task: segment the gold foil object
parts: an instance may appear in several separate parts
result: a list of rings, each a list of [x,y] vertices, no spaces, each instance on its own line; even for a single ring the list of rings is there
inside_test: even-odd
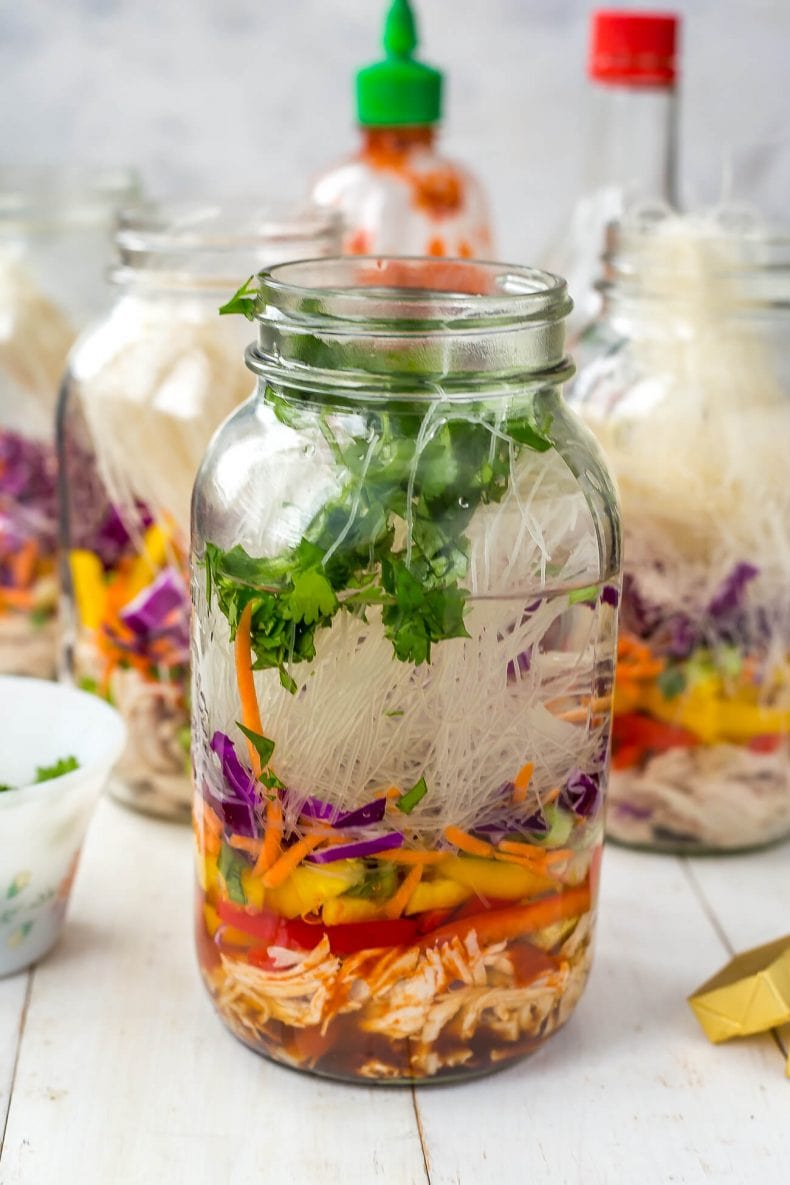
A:
[[[738,955],[714,976],[703,984],[690,996],[688,1001],[707,1037],[714,1043],[762,1032],[790,1023],[790,935]],[[790,1078],[790,1058],[785,1071]]]

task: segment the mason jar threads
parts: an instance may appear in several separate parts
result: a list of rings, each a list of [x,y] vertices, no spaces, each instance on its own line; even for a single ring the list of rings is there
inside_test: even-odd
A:
[[[197,856],[197,944],[203,977],[221,1019],[245,1044],[286,1065],[350,1081],[391,1082],[466,1078],[532,1052],[568,1018],[585,985],[590,962],[606,784],[619,584],[619,520],[614,492],[595,442],[564,405],[559,388],[573,370],[563,351],[563,320],[570,306],[564,282],[543,272],[503,265],[395,258],[348,258],[282,265],[260,274],[257,293],[246,286],[231,305],[257,318],[258,340],[246,353],[259,387],[215,435],[195,485],[192,538],[193,751]]]
[[[607,829],[614,839],[644,847],[681,852],[729,851],[767,843],[790,832],[790,490],[786,478],[790,417],[790,363],[788,309],[790,258],[788,243],[740,216],[722,219],[660,218],[625,228],[605,290],[605,348],[579,375],[573,400],[603,445],[622,492],[625,529],[625,563]]]
[[[109,232],[115,208],[136,196],[136,179],[124,169],[0,169],[0,673],[50,677],[55,674],[57,655],[56,626],[57,586],[56,555],[57,527],[54,416],[57,394],[67,354],[78,332],[102,305],[110,247]]]
[[[214,429],[249,393],[250,379],[242,360],[248,334],[235,318],[220,318],[217,308],[231,286],[230,277],[278,259],[326,254],[338,249],[339,229],[334,215],[313,209],[280,211],[192,204],[175,207],[146,206],[123,213],[117,228],[116,300],[105,318],[83,337],[70,359],[59,414],[59,445],[62,474],[62,532],[64,607],[63,666],[67,677],[113,702],[125,718],[130,738],[110,785],[119,800],[153,814],[187,819],[190,811],[188,589],[186,566],[191,488],[202,455]]]

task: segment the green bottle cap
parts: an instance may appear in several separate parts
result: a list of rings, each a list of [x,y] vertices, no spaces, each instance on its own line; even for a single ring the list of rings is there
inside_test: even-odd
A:
[[[356,79],[357,110],[359,123],[366,126],[393,126],[426,125],[438,122],[441,116],[442,73],[412,58],[418,42],[415,18],[409,0],[393,0],[386,16],[383,39],[386,59],[358,71]]]

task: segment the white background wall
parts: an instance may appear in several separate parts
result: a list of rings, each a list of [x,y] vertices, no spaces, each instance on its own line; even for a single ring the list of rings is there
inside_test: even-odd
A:
[[[383,0],[5,0],[0,5],[0,160],[15,163],[82,160],[137,163],[155,193],[300,192],[311,174],[354,143],[350,78],[355,67],[377,57]],[[490,183],[502,255],[533,261],[565,217],[581,178],[585,131],[585,42],[590,4],[585,0],[419,0],[424,57],[449,72],[445,146],[477,167]],[[784,133],[790,114],[790,0],[683,0],[674,7],[684,14],[682,143],[683,185],[687,201],[718,197],[724,157],[736,150],[739,194],[783,208],[790,204],[790,190],[761,146]]]

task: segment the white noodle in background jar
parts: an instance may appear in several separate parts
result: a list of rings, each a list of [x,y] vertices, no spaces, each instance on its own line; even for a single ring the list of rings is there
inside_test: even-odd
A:
[[[774,234],[746,213],[706,217],[666,217],[634,221],[623,233],[606,288],[604,321],[598,332],[598,354],[579,375],[572,398],[603,446],[621,490],[624,520],[624,575],[607,832],[624,843],[670,851],[728,851],[765,844],[790,832],[790,323],[790,239]]]
[[[68,353],[80,330],[105,307],[107,290],[105,274],[111,255],[110,233],[115,210],[137,197],[137,181],[127,169],[67,168],[0,169],[0,673],[53,677],[57,663],[57,515],[54,422],[58,391]]]
[[[59,452],[63,481],[61,536],[65,596],[63,662],[67,676],[117,706],[127,723],[129,740],[111,781],[112,794],[129,805],[160,816],[188,819],[190,809],[188,585],[186,568],[191,490],[199,463],[214,430],[250,392],[251,380],[242,358],[251,334],[242,319],[220,317],[219,307],[237,283],[237,276],[281,259],[327,254],[338,248],[339,226],[336,215],[324,211],[190,203],[177,206],[148,205],[122,213],[117,230],[116,298],[105,318],[83,336],[70,357],[59,414]]]

